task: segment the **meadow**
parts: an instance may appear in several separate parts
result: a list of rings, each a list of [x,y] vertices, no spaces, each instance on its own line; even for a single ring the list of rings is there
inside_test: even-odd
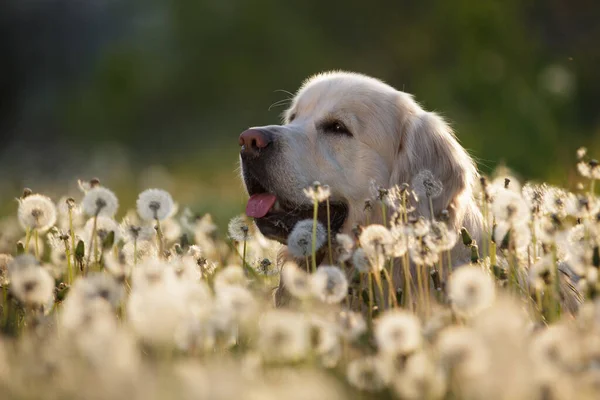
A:
[[[600,176],[600,165],[580,148],[577,167],[580,183],[574,192],[547,184],[523,183],[504,170],[479,180],[476,197],[485,221],[484,238],[478,244],[465,229],[457,233],[447,227],[443,217],[415,218],[410,203],[434,199],[444,188],[426,170],[413,182],[390,188],[374,187],[364,206],[384,218],[384,224],[367,224],[344,234],[330,232],[329,226],[309,219],[298,223],[288,240],[289,252],[301,262],[286,261],[280,254],[282,246],[263,237],[246,216],[232,216],[227,234],[221,234],[210,214],[196,214],[164,190],[151,188],[140,193],[135,203],[120,204],[119,197],[99,179],[78,182],[79,196],[50,198],[32,188],[15,194],[14,212],[3,222],[1,240],[7,254],[0,254],[1,313],[0,318],[0,391],[2,399],[343,399],[352,398],[419,399],[600,399],[600,282],[600,202],[594,187]],[[313,204],[328,203],[329,187],[316,183],[304,191]],[[470,255],[471,262],[453,269],[450,249],[461,245]],[[281,279],[288,297],[283,307],[273,305]],[[393,282],[400,268],[403,282]],[[317,267],[317,252],[323,253],[323,261]]]

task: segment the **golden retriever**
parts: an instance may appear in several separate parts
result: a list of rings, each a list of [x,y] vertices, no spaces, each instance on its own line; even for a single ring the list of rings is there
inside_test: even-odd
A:
[[[303,189],[318,181],[331,187],[331,231],[349,232],[355,226],[366,222],[365,200],[371,197],[370,190],[372,183],[385,188],[412,182],[414,175],[428,169],[443,186],[442,194],[433,200],[433,210],[436,217],[444,210],[448,211],[451,225],[458,231],[464,225],[477,239],[479,235],[482,218],[473,198],[473,187],[478,175],[474,162],[457,140],[448,124],[437,114],[423,110],[410,94],[399,91],[377,79],[356,73],[342,72],[328,72],[309,78],[299,90],[284,115],[284,124],[254,127],[242,133],[239,140],[241,148],[240,158],[242,178],[250,196],[247,211],[263,234],[284,244],[290,231],[299,220],[312,218],[313,206],[303,193]],[[469,255],[463,245],[455,247],[453,258],[455,264],[467,262]],[[425,202],[415,203],[416,215],[430,216],[429,204]],[[320,205],[319,219],[325,223],[324,205]],[[380,213],[374,213],[371,222],[381,221]]]

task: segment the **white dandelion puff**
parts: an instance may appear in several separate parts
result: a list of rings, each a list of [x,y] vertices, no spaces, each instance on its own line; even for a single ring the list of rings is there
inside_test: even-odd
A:
[[[118,243],[121,238],[121,231],[117,222],[111,218],[102,216],[97,218],[95,223],[96,227],[94,245],[95,249],[90,249],[91,245],[95,218],[90,218],[86,223],[83,229],[82,238],[86,246],[85,247],[86,251],[91,251],[93,255],[95,251],[102,252],[102,247],[105,240],[111,232],[114,232],[114,244]]]
[[[110,190],[104,187],[98,186],[86,192],[81,204],[83,211],[90,216],[100,216],[112,218],[117,212],[119,205],[116,195]]]
[[[425,242],[429,248],[433,249],[439,252],[444,251],[451,250],[457,242],[458,236],[456,232],[447,228],[449,227],[443,222],[433,221],[430,225],[430,229],[428,234],[424,238]]]
[[[372,224],[363,229],[360,235],[359,240],[361,246],[371,260],[377,260],[379,257],[384,259],[390,256],[392,252],[393,242],[393,238],[389,230],[382,225]]]
[[[242,216],[236,216],[229,221],[228,226],[228,232],[231,239],[235,241],[241,242],[251,240],[252,236],[250,232],[250,225],[246,219]]]
[[[340,268],[333,266],[320,266],[312,276],[312,285],[313,291],[316,297],[325,303],[334,304],[341,302],[348,295],[348,281],[345,274]]]
[[[39,233],[45,231],[54,225],[56,221],[57,215],[56,207],[50,198],[39,194],[33,194],[19,200],[18,215],[19,221],[22,227],[27,230],[37,230]]]
[[[497,194],[492,204],[492,211],[497,220],[507,223],[514,226],[528,224],[530,220],[530,209],[519,192],[508,190],[500,190]]]
[[[354,246],[354,242],[352,238],[348,235],[344,234],[336,234],[336,243],[337,245],[335,249],[335,253],[337,260],[341,263],[348,261],[352,256]]]
[[[361,314],[356,312],[347,311],[343,311],[338,314],[337,319],[337,324],[339,329],[342,336],[349,340],[355,340],[365,333],[367,329],[367,325],[365,320]]]
[[[137,209],[138,213],[142,219],[147,221],[160,220],[164,220],[171,216],[175,206],[171,195],[166,191],[159,189],[148,189],[139,194],[137,201]]]
[[[307,219],[299,222],[295,225],[287,240],[288,249],[293,256],[298,258],[302,258],[312,255],[312,240],[313,220]],[[317,221],[315,248],[317,251],[323,246],[327,239],[327,231],[321,223]]]
[[[388,311],[381,316],[377,321],[375,327],[375,338],[380,351],[389,355],[405,355],[414,352],[420,348],[422,344],[421,324],[419,319],[413,314],[403,311]]]
[[[278,310],[272,310],[266,312],[262,317],[259,323],[259,348],[264,358],[268,361],[286,362],[302,360],[307,354],[310,347],[310,337],[309,324],[303,316],[290,311]]]
[[[307,299],[311,297],[313,293],[311,284],[310,275],[306,272],[298,267],[294,262],[287,262],[282,266],[281,278],[286,290],[288,290],[293,297],[300,299]]]
[[[431,400],[442,399],[446,395],[447,385],[447,380],[445,371],[436,364],[426,352],[420,352],[408,358],[402,371],[393,382],[393,387],[400,398],[408,400],[413,400],[427,399]]]
[[[436,178],[430,170],[422,170],[414,177],[411,183],[411,186],[416,193],[419,199],[423,199],[427,198],[434,199],[440,196],[443,190],[443,186],[440,180]]]
[[[418,238],[411,241],[409,247],[409,254],[411,259],[415,264],[423,266],[429,266],[435,264],[439,259],[439,254],[437,250],[433,248],[428,245],[424,238]]]
[[[328,185],[323,185],[318,182],[314,182],[311,186],[303,190],[305,196],[314,202],[322,202],[328,199],[331,195],[331,191]]]
[[[152,225],[144,224],[139,224],[135,222],[130,218],[127,217],[123,219],[120,225],[120,232],[126,243],[129,242],[138,242],[149,241],[153,239],[156,234],[156,231]]]
[[[459,315],[465,317],[473,317],[493,304],[495,297],[495,287],[494,282],[490,275],[484,271],[480,267],[470,266],[463,266],[456,269],[450,277],[448,288],[448,294],[454,311]]]
[[[51,306],[54,300],[54,280],[48,271],[38,266],[33,265],[29,265],[21,268],[11,269],[10,278],[11,284],[10,288],[15,297],[23,304],[29,307],[38,308],[44,308],[48,311],[49,306]]]
[[[351,385],[361,390],[374,392],[383,390],[391,381],[391,371],[384,361],[379,358],[371,356],[354,360],[349,363],[346,372],[347,379]]]
[[[232,286],[236,286],[245,287],[248,282],[243,269],[239,266],[235,265],[232,265],[222,269],[215,275],[214,282],[215,291],[218,292],[224,288]]]
[[[440,334],[435,344],[438,352],[439,360],[441,366],[448,371],[452,371],[462,378],[474,378],[480,376],[484,376],[489,366],[489,357],[488,350],[480,335],[470,328],[462,326],[452,326],[443,330]]]
[[[379,272],[383,269],[385,260],[383,257],[379,257],[378,259],[372,260],[365,251],[365,250],[361,248],[357,248],[354,252],[352,258],[352,264],[356,270],[362,273]]]

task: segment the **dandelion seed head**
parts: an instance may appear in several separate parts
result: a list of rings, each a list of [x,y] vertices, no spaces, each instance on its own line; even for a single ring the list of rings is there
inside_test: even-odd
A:
[[[476,332],[469,328],[462,326],[452,326],[443,330],[440,334],[435,344],[439,357],[440,365],[448,371],[453,371],[462,378],[474,378],[480,376],[484,376],[489,366],[489,355],[488,350],[481,338]]]
[[[439,259],[439,254],[436,249],[429,247],[426,242],[423,238],[410,240],[409,245],[409,255],[411,260],[416,264],[420,266],[429,266],[435,264]]]
[[[120,224],[120,232],[126,243],[129,242],[138,242],[149,241],[153,239],[156,235],[156,231],[153,226],[146,224],[141,224],[137,223],[130,218],[126,216]]]
[[[231,239],[235,241],[242,242],[250,240],[252,236],[250,232],[250,225],[246,219],[242,216],[236,216],[229,221],[228,228],[228,232]]]
[[[247,285],[248,281],[242,268],[242,267],[235,265],[231,265],[222,269],[217,272],[214,279],[214,283],[215,291],[218,292],[223,289],[232,286],[237,286],[244,287]]]
[[[584,160],[577,162],[577,169],[581,176],[586,178],[595,180],[600,179],[600,169],[599,164],[597,160],[583,161]]]
[[[393,387],[396,393],[403,399],[409,400],[430,399],[442,399],[446,395],[447,385],[447,381],[445,372],[435,364],[431,357],[423,351],[409,357],[406,362],[402,371],[393,382]]]
[[[430,226],[429,232],[424,239],[428,247],[439,252],[451,250],[455,246],[458,236],[456,232],[449,229],[447,225],[443,222],[433,221]]]
[[[354,242],[352,238],[348,235],[344,234],[336,234],[336,242],[337,246],[335,248],[335,252],[336,258],[338,262],[343,263],[349,260],[352,256],[354,246]]]
[[[310,276],[307,272],[299,268],[297,264],[293,262],[287,262],[282,266],[281,278],[283,283],[292,296],[301,300],[310,298],[313,294]]]
[[[530,219],[530,209],[520,194],[521,193],[503,189],[498,192],[492,204],[492,212],[498,221],[505,222],[513,226],[521,225],[529,223]]]
[[[495,297],[495,287],[493,279],[479,267],[473,266],[463,266],[456,269],[451,275],[448,286],[448,295],[451,301],[453,310],[459,315],[467,318],[475,316],[493,304]]]
[[[224,286],[216,292],[216,305],[215,312],[222,313],[225,321],[232,321],[243,326],[251,323],[255,323],[259,309],[258,304],[251,292],[247,288],[240,286]]]
[[[83,211],[89,216],[101,216],[111,218],[116,214],[119,206],[118,200],[115,194],[110,190],[104,187],[98,186],[86,192],[81,204]]]
[[[117,222],[111,218],[102,216],[96,218],[96,237],[94,240],[94,245],[98,252],[102,252],[102,246],[105,240],[111,232],[114,232],[114,244],[118,243],[121,239],[121,231]],[[95,249],[91,249],[91,245],[94,226],[94,218],[90,218],[83,227],[82,238],[85,244],[85,251],[87,252],[91,251],[94,254]]]
[[[380,258],[386,259],[388,257],[392,254],[393,238],[389,230],[384,226],[376,224],[372,224],[364,228],[359,237],[359,241],[362,248],[371,260],[376,260]]]
[[[54,280],[48,271],[38,266],[30,265],[23,267],[10,269],[10,279],[11,283],[10,288],[15,297],[24,305],[35,308],[45,308],[45,311],[48,311],[54,300]]]
[[[328,199],[331,195],[331,191],[329,185],[323,185],[318,182],[314,182],[311,186],[303,190],[305,196],[312,201],[315,202],[315,201],[319,203],[324,201]]]
[[[294,227],[287,240],[288,251],[295,257],[300,258],[304,258],[312,254],[312,244],[313,220],[307,219],[298,222]],[[327,239],[327,232],[323,225],[317,220],[316,238],[315,245],[315,251],[320,249],[323,246]]]
[[[390,368],[379,358],[371,356],[357,359],[354,360],[349,363],[346,372],[347,378],[350,384],[358,389],[371,392],[375,392],[383,390],[390,382],[392,378]]]
[[[336,320],[341,334],[344,337],[348,340],[352,341],[357,339],[366,332],[367,326],[362,314],[356,312],[348,311],[341,311],[337,316]]]
[[[338,303],[345,299],[348,293],[348,281],[344,272],[339,268],[335,266],[320,266],[311,278],[312,289],[316,297],[325,303],[332,304]]]
[[[352,258],[352,263],[355,269],[361,273],[368,273],[376,271],[381,271],[383,268],[385,259],[382,257],[372,261],[363,248],[357,248],[354,252]]]
[[[380,351],[389,355],[405,355],[414,352],[420,348],[422,344],[421,324],[418,318],[413,314],[403,311],[387,311],[376,321],[375,330],[375,340]]]
[[[175,209],[175,205],[171,196],[168,192],[160,189],[148,189],[139,194],[137,201],[137,210],[140,217],[145,221],[164,220],[170,217]]]
[[[309,325],[306,319],[301,315],[292,312],[283,310],[271,310],[264,313],[259,322],[259,348],[265,360],[270,361],[282,362],[299,361],[306,357],[310,347],[310,338]]]
[[[422,217],[418,217],[420,218],[409,221],[409,230],[412,235],[413,236],[418,238],[423,237],[429,233],[431,227],[429,220]]]
[[[411,187],[413,188],[420,200],[425,200],[429,198],[434,199],[440,196],[443,190],[443,186],[440,180],[436,178],[430,170],[422,170],[414,177],[411,183]]]
[[[50,198],[39,194],[33,194],[19,200],[18,215],[19,222],[24,229],[29,230],[36,230],[39,232],[43,232],[47,230],[55,224],[57,217],[56,207]]]

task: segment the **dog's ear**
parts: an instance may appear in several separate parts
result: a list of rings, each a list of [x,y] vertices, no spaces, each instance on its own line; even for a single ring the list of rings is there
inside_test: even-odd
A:
[[[458,142],[451,129],[441,117],[434,113],[423,111],[411,98],[402,96],[399,107],[400,121],[397,134],[399,138],[399,142],[392,172],[391,185],[406,183],[413,185],[415,177],[424,170],[429,170],[433,175],[443,186],[442,193],[432,201],[434,215],[438,217],[442,210],[448,210],[450,218],[450,222],[456,229],[460,229],[469,207],[473,206],[472,189],[477,173],[473,160]],[[431,215],[429,201],[422,195],[415,207],[417,213],[427,218]]]

